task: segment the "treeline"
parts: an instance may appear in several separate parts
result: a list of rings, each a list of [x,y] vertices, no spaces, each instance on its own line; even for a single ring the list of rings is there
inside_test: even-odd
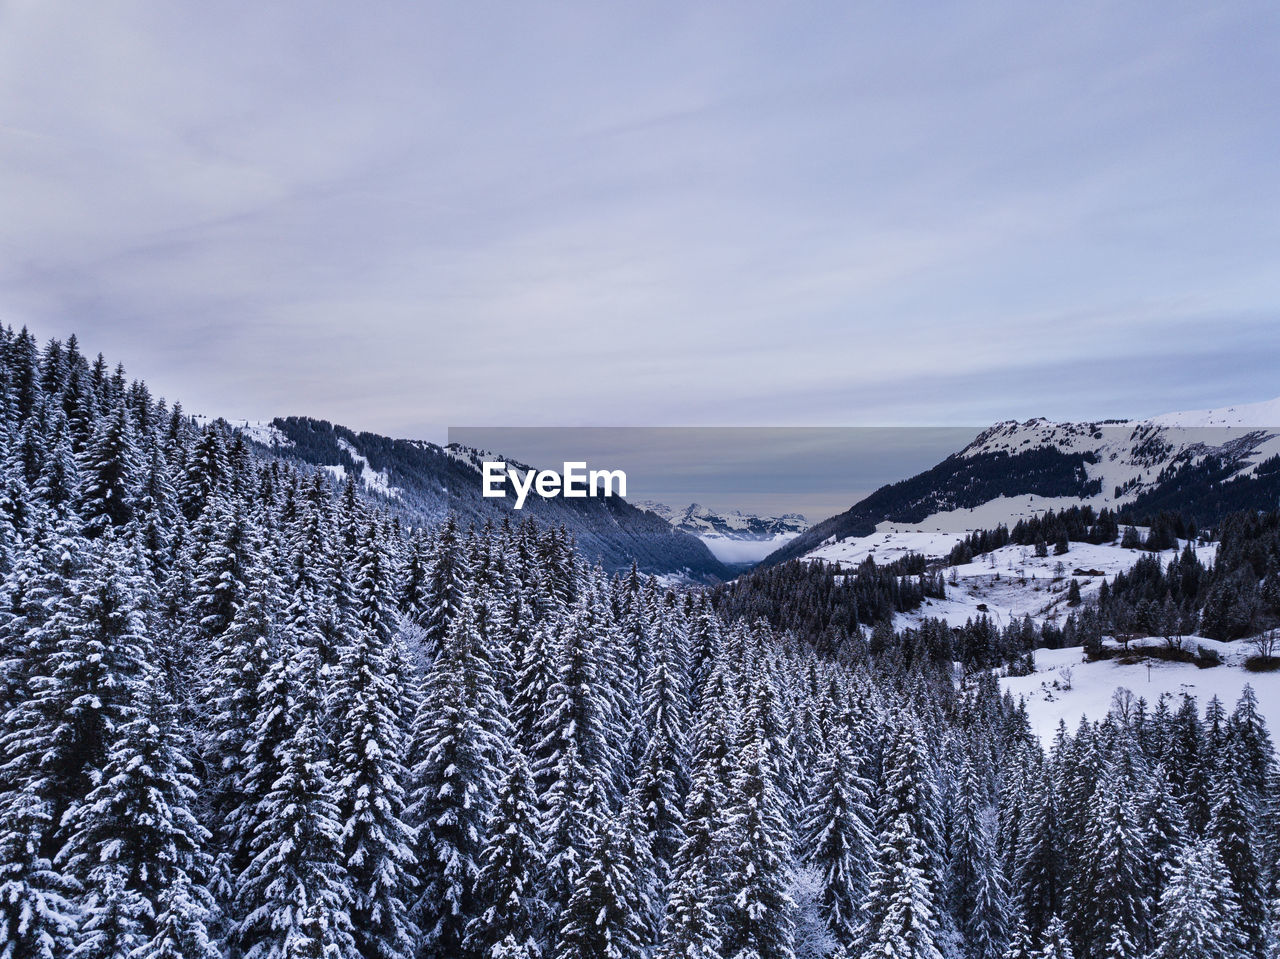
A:
[[[1216,530],[1217,541],[1214,564],[1206,567],[1189,543],[1177,557],[1163,565],[1155,555],[1140,558],[1130,570],[1119,574],[1099,594],[1099,607],[1116,630],[1166,636],[1172,639],[1197,631],[1213,639],[1232,640],[1272,628],[1280,621],[1280,513],[1249,511],[1227,515]]]
[[[1122,511],[1122,521],[1143,526],[1150,517],[1165,513],[1177,513],[1193,519],[1201,526],[1215,527],[1232,513],[1274,506],[1280,502],[1280,454],[1259,462],[1249,475],[1235,475],[1243,465],[1237,457],[1206,455],[1197,463],[1192,455],[1185,454],[1182,458],[1166,466],[1157,477],[1157,486],[1138,495]],[[1236,444],[1240,452],[1251,448],[1247,440]],[[1252,434],[1253,441],[1266,435],[1265,430]]]
[[[1011,529],[1004,524],[970,533],[954,546],[947,557],[948,566],[972,562],[974,558],[1011,544],[1036,547],[1039,555],[1047,555],[1050,549],[1060,556],[1068,551],[1070,541],[1097,544],[1113,543],[1120,538],[1122,547],[1158,551],[1175,548],[1180,540],[1195,539],[1199,533],[1198,527],[1179,513],[1165,512],[1145,519],[1148,531],[1143,535],[1130,525],[1122,530],[1116,513],[1107,507],[1095,511],[1092,506],[1083,505],[1054,510],[1019,520]]]
[[[940,573],[927,571],[925,557],[914,554],[880,567],[870,557],[851,569],[835,563],[792,560],[776,566],[757,568],[711,591],[712,601],[718,612],[729,621],[764,621],[776,628],[785,628],[825,654],[839,650],[860,634],[859,626],[871,626],[892,618],[893,614],[917,609],[926,597],[943,598],[945,589]]]

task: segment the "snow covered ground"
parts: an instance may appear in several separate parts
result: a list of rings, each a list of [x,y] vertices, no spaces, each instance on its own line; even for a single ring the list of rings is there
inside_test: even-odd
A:
[[[1216,427],[1280,428],[1280,398],[1256,403],[1236,405],[1217,409],[1175,412],[1156,416],[1147,421],[1157,425],[1193,428]]]
[[[896,628],[916,625],[922,618],[942,618],[955,627],[984,613],[1001,627],[1028,614],[1038,622],[1065,617],[1070,610],[1066,604],[1070,580],[1075,579],[1080,584],[1081,598],[1086,601],[1096,594],[1103,582],[1113,580],[1116,573],[1128,570],[1145,552],[1108,544],[1098,545],[1072,542],[1068,552],[1060,556],[1035,557],[1033,547],[1009,545],[976,558],[974,562],[946,569],[945,581],[946,600],[928,600],[919,610],[895,616]],[[1216,543],[1195,546],[1200,562],[1210,566],[1216,553]],[[1186,544],[1185,540],[1177,549],[1154,554],[1165,566]]]
[[[1224,665],[1203,670],[1194,665],[1153,660],[1127,666],[1112,659],[1084,664],[1082,648],[1035,651],[1037,673],[1024,677],[1002,677],[1001,686],[1026,701],[1034,731],[1048,741],[1062,719],[1073,729],[1083,715],[1096,720],[1106,715],[1116,689],[1127,688],[1153,706],[1161,694],[1193,694],[1204,704],[1215,694],[1230,710],[1246,684],[1253,685],[1270,728],[1280,729],[1280,673],[1249,674],[1241,664],[1253,651],[1246,642],[1223,643],[1201,637],[1187,637],[1183,646],[1193,651],[1197,644],[1220,651]],[[894,628],[916,627],[924,618],[941,618],[954,627],[985,614],[1001,627],[1028,614],[1038,623],[1067,616],[1067,591],[1072,578],[1080,584],[1082,599],[1087,601],[1100,587],[1148,553],[1108,544],[1072,543],[1067,554],[1036,557],[1033,548],[1013,544],[978,557],[972,562],[945,570],[945,600],[929,599],[917,611],[895,615]],[[913,551],[936,557],[945,554],[960,537],[917,528],[891,529],[884,523],[875,536],[863,539],[864,551],[845,558],[848,563],[870,554],[879,564]],[[1202,563],[1213,564],[1217,544],[1194,545]],[[1185,540],[1177,549],[1154,554],[1166,565],[1186,544]],[[1156,638],[1140,644],[1161,645]]]
[[[360,480],[367,489],[389,498],[400,498],[403,491],[399,488],[390,485],[388,475],[385,471],[375,471],[370,465],[368,459],[361,454],[346,440],[339,438],[337,443],[361,468]],[[347,470],[343,465],[327,465],[322,467],[332,474],[338,483],[345,482]]]
[[[1029,614],[1039,622],[1065,616],[1068,586],[1073,577],[1080,585],[1082,599],[1087,600],[1119,572],[1129,570],[1146,552],[1110,544],[1071,543],[1067,554],[1036,557],[1032,546],[1010,545],[979,556],[973,562],[945,569],[946,600],[929,600],[916,611],[896,615],[895,628],[915,627],[924,618],[942,618],[955,627],[984,613],[1000,626]],[[869,557],[882,565],[916,552],[932,559],[943,559],[968,530],[994,527],[999,521],[1012,525],[1018,517],[1043,510],[1040,504],[1026,504],[1027,512],[1017,512],[956,530],[928,529],[920,525],[881,523],[875,535],[823,546],[809,557],[853,566]],[[1202,563],[1209,566],[1214,560],[1216,544],[1194,546]],[[1176,549],[1156,554],[1163,565],[1179,553],[1186,540]],[[958,511],[954,514],[980,512],[993,504],[988,504],[976,511]]]
[[[1040,515],[1049,510],[1058,510],[1081,505],[1082,500],[1072,497],[1049,498],[1029,494],[1013,497],[1000,496],[974,508],[959,509],[934,514],[917,523],[881,522],[871,536],[845,539],[842,543],[830,538],[805,558],[855,565],[870,556],[881,566],[914,551],[931,557],[943,557],[970,532],[994,528],[1001,523],[1011,527],[1020,520]]]
[[[1196,696],[1201,710],[1215,694],[1230,712],[1246,684],[1254,687],[1260,708],[1271,730],[1280,730],[1280,672],[1250,674],[1242,666],[1244,659],[1253,652],[1246,642],[1223,643],[1201,637],[1186,637],[1184,647],[1193,650],[1197,644],[1220,651],[1225,664],[1203,670],[1192,664],[1149,660],[1127,666],[1113,659],[1084,663],[1082,649],[1035,650],[1036,673],[1028,676],[1000,678],[1001,687],[1026,703],[1033,731],[1048,742],[1064,720],[1072,733],[1083,715],[1094,721],[1106,716],[1116,689],[1126,688],[1153,707],[1163,693],[1180,699],[1184,693]],[[1158,644],[1159,640],[1143,640],[1144,645]]]
[[[245,420],[227,421],[232,428],[242,431],[253,441],[269,447],[276,445],[283,447],[292,447],[295,443],[275,426],[272,420]],[[214,417],[197,414],[192,417],[195,422],[202,427],[214,421]]]

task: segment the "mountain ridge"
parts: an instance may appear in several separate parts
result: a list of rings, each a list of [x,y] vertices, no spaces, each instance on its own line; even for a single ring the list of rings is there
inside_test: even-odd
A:
[[[819,523],[766,557],[763,566],[808,556],[825,545],[873,535],[882,523],[918,524],[941,532],[948,521],[971,522],[978,507],[989,507],[989,526],[1017,515],[1017,511],[1086,504],[1115,509],[1130,523],[1165,510],[1183,511],[1202,525],[1211,525],[1235,509],[1274,505],[1280,498],[1280,424],[1280,399],[1219,409],[1168,413],[1143,419],[1056,422],[1043,418],[999,421],[980,433],[975,439],[928,470],[880,488],[842,512]],[[998,517],[1001,497],[1010,499],[1008,516]]]
[[[636,563],[641,572],[698,582],[720,582],[733,575],[697,537],[673,528],[663,519],[614,496],[576,499],[529,497],[520,513],[512,510],[506,499],[488,499],[481,496],[480,464],[486,451],[457,446],[442,446],[422,440],[395,439],[308,417],[291,416],[237,426],[262,452],[322,469],[340,481],[357,476],[363,489],[376,495],[415,525],[433,524],[451,514],[464,524],[531,518],[541,523],[564,527],[573,535],[580,553],[614,573]],[[529,468],[505,457],[515,469]]]

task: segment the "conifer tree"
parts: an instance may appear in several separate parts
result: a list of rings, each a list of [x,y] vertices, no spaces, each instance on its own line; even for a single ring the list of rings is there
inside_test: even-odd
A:
[[[57,959],[70,953],[74,945],[73,932],[80,919],[71,899],[77,889],[76,884],[40,852],[53,830],[48,804],[25,788],[11,785],[0,796],[0,958],[5,959]]]
[[[792,836],[784,814],[784,799],[776,781],[776,767],[763,729],[758,728],[742,748],[729,797],[724,840],[728,861],[724,879],[726,898],[723,946],[725,954],[743,959],[791,959],[795,906],[789,894]]]
[[[1065,926],[1060,918],[1054,917],[1048,925],[1043,946],[1035,955],[1035,959],[1075,959]]]
[[[692,763],[692,780],[684,811],[684,839],[674,858],[668,904],[662,931],[659,955],[664,959],[715,959],[720,956],[724,894],[722,869],[726,854],[725,843],[729,836],[725,819],[734,769],[734,744],[737,740],[736,703],[722,667],[718,667],[709,677],[702,700],[704,706],[694,732],[695,752]]]
[[[204,644],[221,634],[231,623],[244,597],[250,554],[254,546],[252,531],[243,515],[239,514],[231,503],[219,495],[211,498],[198,526],[206,527],[207,541],[198,560],[190,601],[196,632]]]
[[[545,889],[544,896],[555,914],[566,908],[600,822],[608,817],[610,811],[599,776],[581,762],[576,743],[572,739],[559,754],[552,787],[540,799],[543,808],[543,836],[548,850]]]
[[[471,604],[464,601],[427,673],[423,698],[413,727],[414,754],[421,758],[413,770],[408,820],[418,831],[417,856],[421,882],[411,916],[422,931],[421,948],[429,955],[461,955],[467,925],[478,913],[474,890],[486,837],[485,825],[495,800],[497,785],[495,771],[504,752],[505,736],[497,690],[487,661],[479,649],[475,617]]]
[[[858,760],[847,732],[840,731],[819,766],[811,800],[804,819],[801,847],[803,858],[818,870],[821,881],[820,905],[823,918],[838,942],[852,942],[860,925],[859,910],[867,892],[872,853],[872,841],[870,832],[869,785],[859,774]]]
[[[907,813],[902,811],[884,830],[877,853],[876,866],[865,910],[866,922],[862,935],[866,955],[896,959],[942,959],[938,944],[938,923],[934,895],[928,875],[928,857]]]
[[[642,691],[645,707],[643,727],[650,731],[632,789],[632,797],[641,815],[643,830],[651,838],[652,852],[658,864],[659,882],[664,889],[669,881],[668,871],[683,838],[683,805],[689,786],[687,749],[685,739],[689,723],[687,685],[681,677],[673,650],[664,636],[654,657]]]
[[[1073,889],[1073,917],[1082,954],[1092,956],[1113,956],[1116,947],[1125,947],[1126,955],[1114,959],[1130,959],[1138,954],[1133,938],[1147,930],[1153,904],[1151,900],[1150,854],[1145,833],[1137,819],[1137,803],[1127,781],[1108,768],[1090,805],[1084,844],[1092,853]]]
[[[137,695],[141,703],[133,719],[120,727],[96,787],[68,816],[69,839],[59,858],[86,892],[82,908],[89,952],[95,955],[123,955],[154,937],[165,891],[175,886],[186,887],[192,901],[208,910],[213,900],[206,886],[211,867],[205,846],[210,834],[192,815],[196,781],[174,729],[174,710],[152,686]]]
[[[999,858],[995,856],[991,842],[987,838],[979,870],[977,887],[972,909],[962,922],[967,952],[971,959],[1001,959],[1010,939],[1009,898]]]
[[[377,621],[368,616],[340,657],[336,756],[334,770],[341,830],[340,842],[351,889],[353,935],[361,955],[375,959],[409,959],[417,930],[408,919],[404,899],[409,877],[413,875],[415,832],[405,823],[404,783],[407,777],[399,758],[403,748],[397,714],[400,696],[388,667],[385,631],[379,636]]]
[[[638,959],[643,955],[640,918],[640,907],[634,865],[623,853],[624,840],[617,825],[601,819],[597,824],[596,834],[581,870],[575,879],[572,894],[562,915],[554,959]]]
[[[1048,773],[1041,775],[1030,797],[1030,821],[1024,826],[1026,837],[1015,867],[1013,884],[1022,922],[1033,937],[1041,934],[1064,905],[1064,870],[1061,829],[1057,809],[1057,792]]]
[[[149,941],[132,954],[132,959],[220,959],[223,954],[208,932],[214,923],[212,910],[208,907],[207,896],[198,894],[192,886],[179,881],[165,890],[160,897],[161,911],[156,921],[156,932]]]
[[[39,646],[54,649],[46,665],[47,674],[31,680],[33,695],[16,708],[6,722],[5,752],[10,770],[49,803],[54,823],[63,824],[63,814],[83,800],[94,786],[118,729],[134,715],[134,694],[150,644],[134,600],[139,590],[130,571],[123,549],[107,540],[96,549],[96,557],[73,587],[72,594],[59,600],[54,615],[40,628],[57,643],[41,638]]]
[[[264,753],[271,753],[282,745],[289,702],[275,697],[285,679],[279,633],[276,617],[281,602],[280,585],[264,555],[259,557],[248,573],[251,588],[219,642],[204,697],[212,704],[205,758],[210,782],[206,783],[207,800],[216,814],[217,879],[215,887],[222,902],[232,901],[234,881],[250,863],[260,790],[267,788],[280,772]]]
[[[1240,742],[1228,741],[1212,789],[1213,806],[1206,834],[1214,842],[1237,903],[1237,923],[1245,956],[1260,958],[1264,955],[1268,905],[1262,885],[1262,873],[1255,853],[1256,843],[1254,829],[1256,813],[1247,785],[1247,772]]]
[[[906,816],[913,835],[919,840],[923,858],[921,863],[931,894],[936,896],[941,894],[942,836],[939,823],[936,773],[916,718],[903,710],[891,718],[891,737],[883,760],[885,783],[879,809],[881,844],[885,830],[900,816]]]
[[[546,860],[539,841],[536,797],[527,763],[521,754],[513,753],[508,756],[508,770],[499,788],[494,808],[486,825],[487,841],[481,852],[474,890],[477,914],[467,925],[464,946],[468,955],[490,957],[502,949],[504,955],[538,956],[542,954],[545,943],[545,927],[551,915],[541,895]]]
[[[1235,920],[1237,906],[1228,876],[1213,843],[1206,841],[1192,844],[1179,856],[1161,900],[1160,917],[1152,959],[1237,959],[1241,954]]]
[[[424,630],[424,646],[428,660],[438,654],[453,621],[462,610],[470,591],[467,584],[470,573],[468,558],[459,540],[455,520],[450,516],[442,526],[432,548],[425,587],[422,591],[422,606],[415,610],[414,617]]]
[[[960,771],[954,817],[951,827],[950,845],[946,881],[950,909],[959,924],[963,925],[973,913],[987,846],[983,818],[981,786],[977,767],[971,756],[967,756]]]
[[[305,707],[296,718],[299,725],[280,751],[282,773],[259,803],[258,823],[253,838],[254,857],[239,882],[241,920],[236,934],[247,959],[288,959],[332,955],[353,955],[356,949],[351,926],[351,888],[342,853],[341,831],[328,765],[323,759],[316,715]],[[291,684],[297,689],[309,670],[306,651],[296,655]]]
[[[221,427],[215,422],[205,427],[186,464],[178,485],[178,500],[180,508],[187,521],[195,521],[205,509],[210,498],[226,481],[229,471],[226,447]]]
[[[133,518],[140,473],[137,448],[127,407],[121,405],[113,415],[99,426],[93,441],[83,456],[79,471],[81,476],[79,511],[83,519],[85,534],[92,539],[112,528],[120,529]]]

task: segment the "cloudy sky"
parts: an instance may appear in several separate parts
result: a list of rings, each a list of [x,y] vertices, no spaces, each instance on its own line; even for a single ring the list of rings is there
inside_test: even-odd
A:
[[[192,411],[250,418],[300,412],[394,435],[440,438],[448,424],[734,425],[979,424],[1002,418],[1131,416],[1280,396],[1280,13],[1274,3],[748,3],[94,3],[0,1],[0,321],[28,325],[42,338],[73,333]]]

